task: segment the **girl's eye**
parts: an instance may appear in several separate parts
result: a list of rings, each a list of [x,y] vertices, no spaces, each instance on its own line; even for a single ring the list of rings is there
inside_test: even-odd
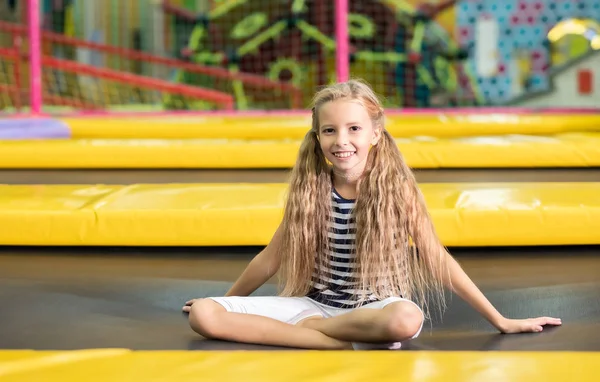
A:
[[[325,129],[324,128],[323,133],[329,133],[333,132],[333,129],[329,128]]]
[[[353,126],[350,128],[354,131],[359,131],[361,129],[360,126]]]

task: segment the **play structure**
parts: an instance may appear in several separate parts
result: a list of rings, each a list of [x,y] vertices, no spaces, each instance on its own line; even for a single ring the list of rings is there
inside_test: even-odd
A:
[[[199,12],[165,0],[152,7],[154,25],[165,34],[165,41],[157,41],[156,31],[145,34],[142,27],[135,28],[116,45],[113,32],[100,29],[108,26],[93,19],[96,1],[84,3],[69,1],[47,6],[45,17],[51,19],[41,33],[42,46],[44,106],[82,110],[198,110],[301,109],[309,103],[312,89],[334,79],[339,55],[343,56],[350,72],[371,82],[375,89],[386,98],[388,108],[475,105],[482,101],[475,85],[472,70],[465,61],[468,57],[467,51],[458,45],[447,31],[435,22],[438,15],[455,6],[455,0],[417,6],[401,1],[376,1],[367,5],[359,1],[349,1],[348,50],[342,53],[336,45],[336,13],[332,6],[319,3],[309,6],[306,0],[290,1],[287,5],[272,1],[261,2],[235,1],[217,2],[209,9]],[[5,99],[5,107],[21,108],[25,100],[21,89],[26,78],[27,57],[20,48],[27,38],[25,25],[13,22],[20,17],[12,17],[11,21],[0,21],[0,33],[7,36],[5,44],[0,45],[2,60],[0,84],[11,96]]]
[[[187,43],[174,47],[175,54],[194,63],[227,67],[230,71],[256,72],[273,81],[281,80],[292,83],[295,87],[311,89],[320,84],[328,83],[333,77],[332,66],[336,45],[331,23],[327,23],[327,15],[333,12],[331,8],[319,2],[309,9],[304,0],[290,2],[289,8],[248,2],[224,3],[207,13],[194,13],[165,1],[163,7],[165,13],[175,19],[174,25],[188,25],[188,29],[180,28],[179,33],[190,35],[174,38]],[[432,5],[426,3],[417,7],[401,2],[380,1],[368,5],[350,1],[348,58],[352,72],[365,78],[370,76],[359,74],[366,69],[379,73],[386,80],[378,90],[391,100],[389,106],[430,106],[432,94],[443,94],[449,97],[449,104],[458,104],[466,100],[464,92],[474,90],[466,68],[459,64],[469,56],[435,21],[438,14],[455,5],[456,1],[451,0]],[[242,85],[235,82],[230,89],[234,93],[239,109],[246,109],[249,104],[261,103],[249,101]],[[204,84],[212,80],[192,79],[183,71],[177,71],[175,77],[176,82]],[[314,56],[308,56],[302,52],[308,51],[319,52]],[[388,36],[383,43],[377,37],[383,35]],[[476,101],[474,93],[470,93],[472,102]],[[236,15],[246,15],[238,20]]]
[[[212,1],[178,0],[110,2],[110,7],[99,0],[41,2],[41,45],[44,64],[41,69],[42,101],[47,112],[69,112],[77,110],[140,111],[189,110],[193,111],[302,109],[309,103],[313,88],[337,79],[342,72],[366,79],[384,99],[388,108],[419,108],[492,105],[535,105],[525,95],[551,91],[556,73],[579,56],[599,47],[600,0],[581,0],[574,7],[568,3],[512,0],[500,3],[449,0],[431,3],[411,0],[348,1],[348,9],[340,15],[333,2],[285,1]],[[29,84],[27,0],[0,2],[0,107],[7,113],[27,109],[31,96],[25,89]],[[347,27],[342,33],[336,26],[346,19]],[[557,107],[569,105],[553,99],[550,104]]]

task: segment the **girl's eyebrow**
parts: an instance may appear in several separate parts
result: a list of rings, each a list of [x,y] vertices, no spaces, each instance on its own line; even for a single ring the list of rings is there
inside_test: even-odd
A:
[[[360,123],[358,122],[350,122],[345,124],[347,125],[345,126],[360,125]],[[334,127],[333,125],[329,124],[325,125],[323,125],[319,128]]]

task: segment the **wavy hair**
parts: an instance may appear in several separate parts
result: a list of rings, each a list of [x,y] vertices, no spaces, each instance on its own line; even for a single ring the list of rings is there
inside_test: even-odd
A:
[[[445,250],[438,238],[413,174],[407,165],[393,138],[384,127],[384,111],[377,97],[368,85],[360,81],[352,80],[347,82],[328,86],[317,93],[313,99],[312,126],[302,142],[296,162],[291,172],[282,225],[283,235],[281,254],[280,283],[282,296],[304,296],[309,292],[314,273],[326,268],[328,248],[328,232],[331,215],[332,170],[319,144],[319,110],[322,105],[340,99],[357,100],[365,107],[371,118],[374,127],[382,129],[381,139],[369,152],[364,172],[358,181],[357,199],[354,212],[356,220],[356,239],[355,248],[357,275],[361,290],[380,298],[400,295],[414,301],[427,311],[429,297],[433,298],[440,309],[445,306],[443,281],[446,277]],[[366,297],[364,293],[355,297],[362,299]]]

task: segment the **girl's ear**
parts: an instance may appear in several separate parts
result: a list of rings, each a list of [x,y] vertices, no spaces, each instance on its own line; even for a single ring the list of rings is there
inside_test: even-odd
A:
[[[373,132],[374,132],[371,144],[373,146],[377,145],[381,137],[382,131],[382,129],[380,125],[378,125],[374,128]]]

